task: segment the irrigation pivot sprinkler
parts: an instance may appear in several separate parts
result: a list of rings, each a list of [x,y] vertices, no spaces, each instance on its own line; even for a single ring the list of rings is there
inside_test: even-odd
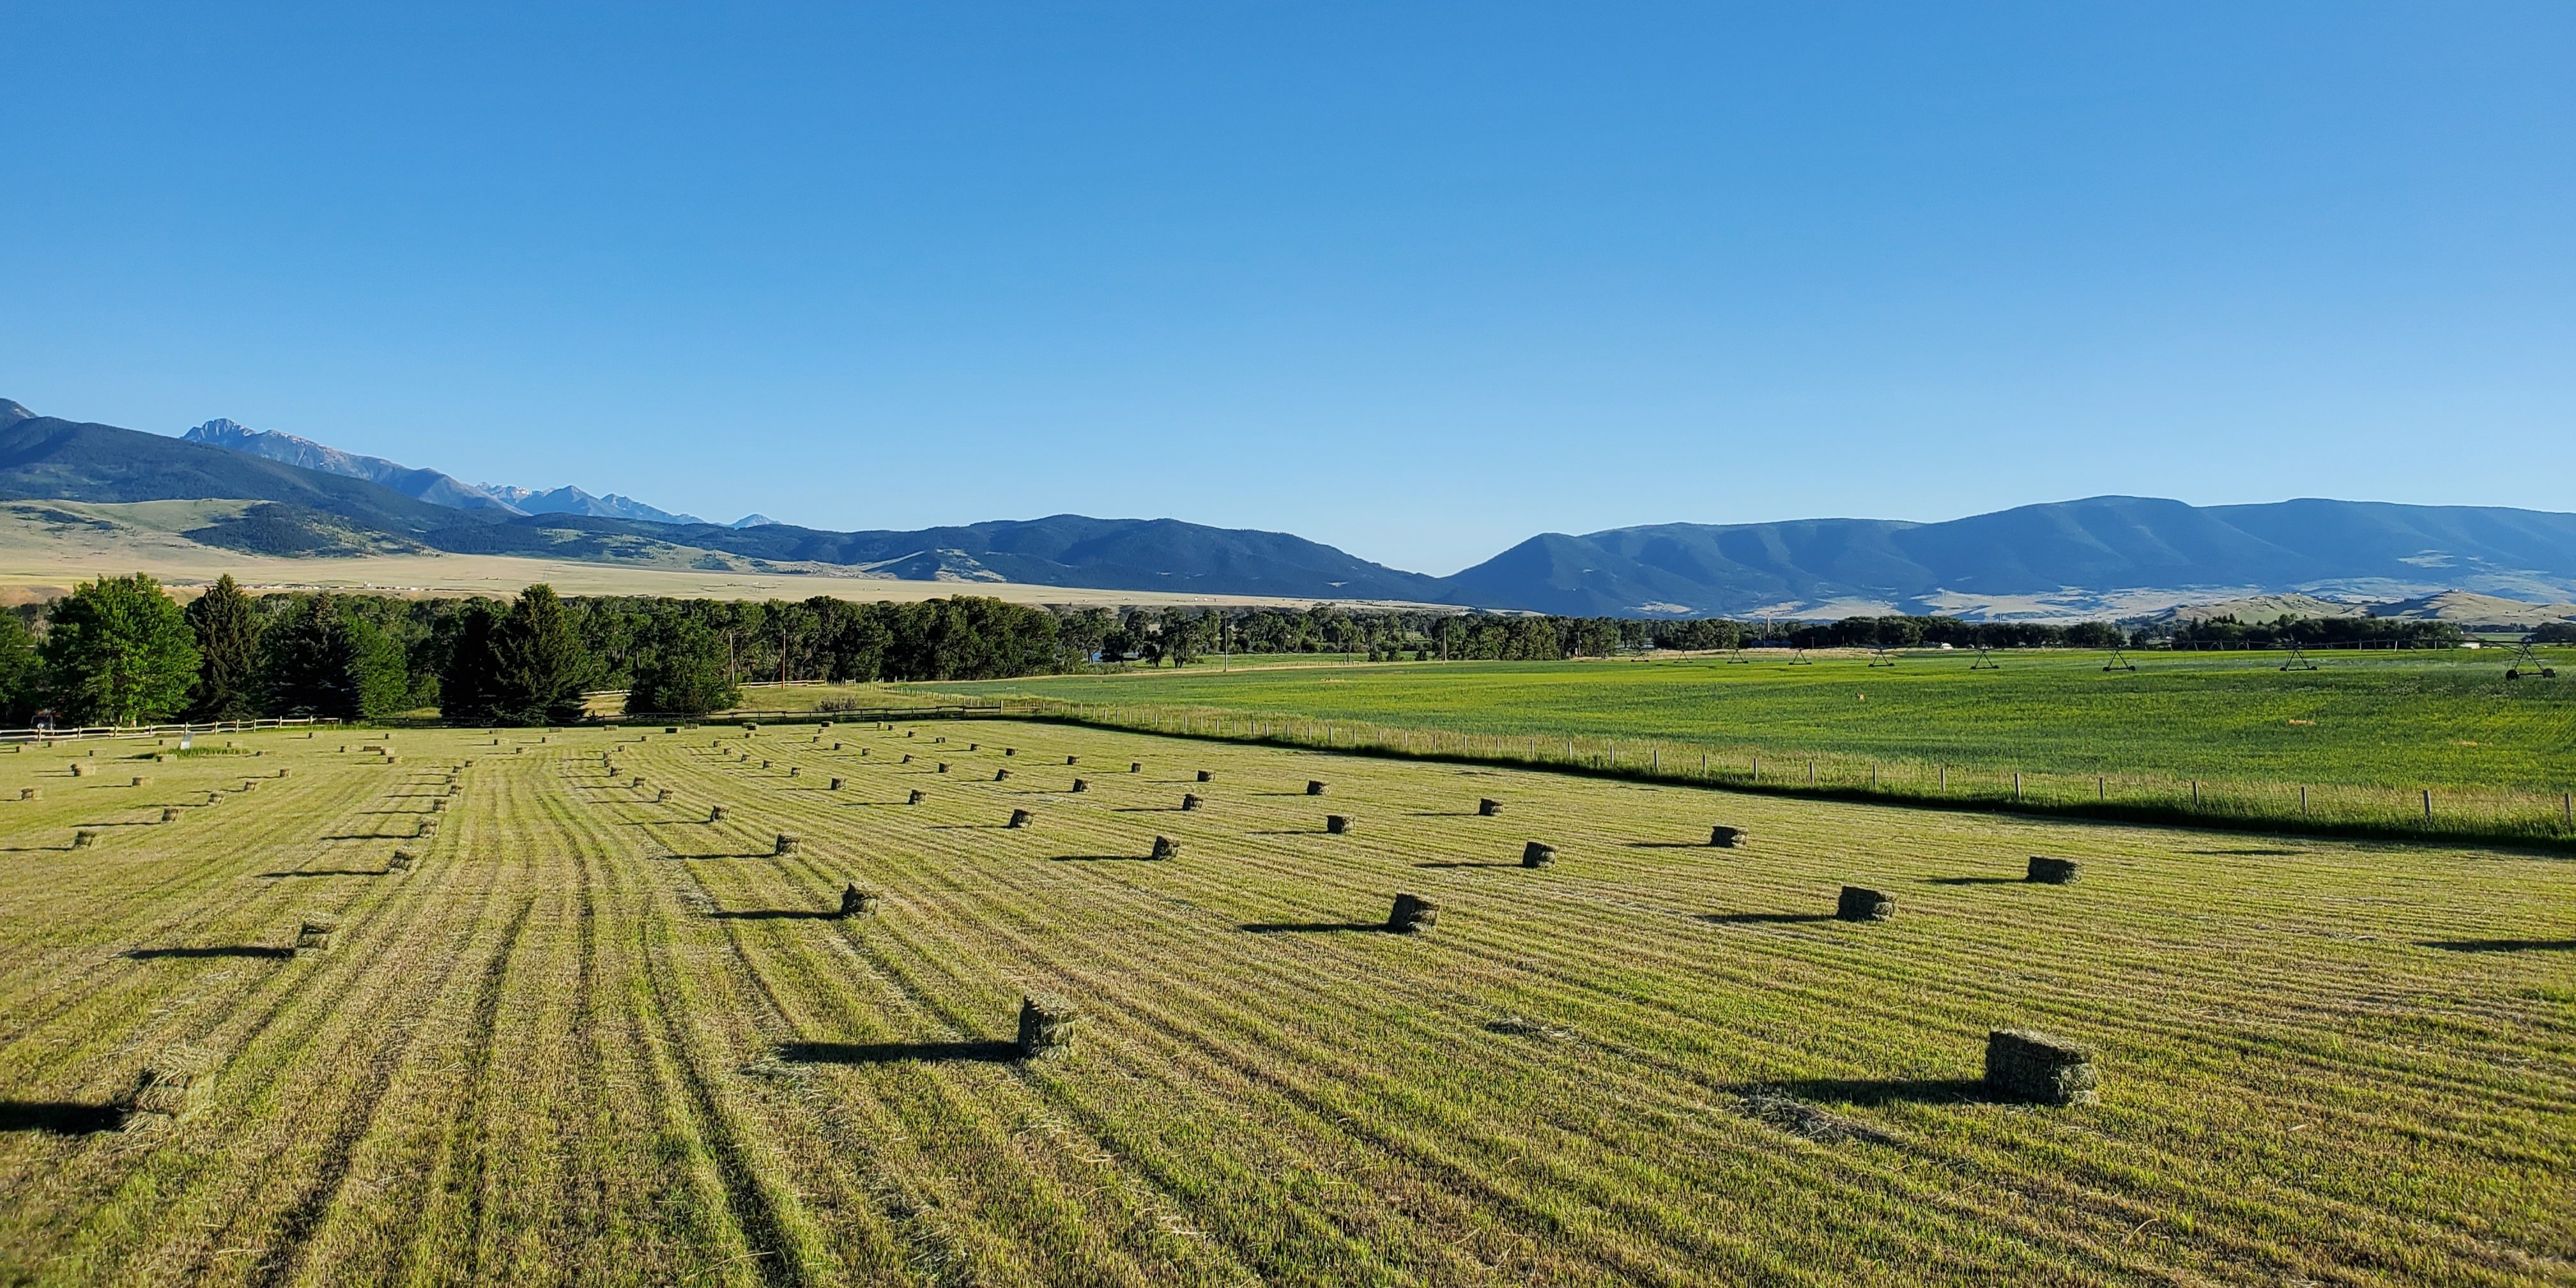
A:
[[[2314,661],[2307,658],[2300,644],[2294,638],[2290,658],[2281,665],[2280,670],[2285,672],[2292,671],[2314,671],[2319,669]]]
[[[2112,651],[2112,655],[2103,668],[2104,672],[2119,671],[2137,672],[2138,667],[2126,658],[2123,647],[2115,642]]]
[[[1974,645],[1975,656],[1970,667],[1971,671],[1984,670],[2000,670],[2000,663],[1993,656],[1990,647],[1981,641]]]
[[[2541,678],[2555,678],[2555,668],[2549,666],[2533,651],[2531,638],[2527,635],[2520,643],[2517,653],[2509,662],[2505,675],[2506,680],[2516,680],[2528,675],[2535,675]]]
[[[1869,668],[1894,667],[1898,660],[1897,655],[1885,646],[1881,645],[1873,648],[1871,659],[1867,664]]]

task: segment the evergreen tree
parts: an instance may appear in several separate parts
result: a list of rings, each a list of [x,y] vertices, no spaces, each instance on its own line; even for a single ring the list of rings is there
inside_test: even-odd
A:
[[[54,606],[49,630],[40,651],[52,695],[66,716],[74,721],[131,724],[164,719],[182,710],[198,676],[199,656],[182,608],[167,597],[154,579],[140,573],[121,578],[103,578],[81,585]]]
[[[536,584],[523,591],[493,633],[493,654],[497,664],[493,679],[493,701],[498,719],[515,724],[561,724],[576,721],[584,714],[583,689],[593,670],[591,659],[562,604],[549,585]]]
[[[630,712],[697,716],[740,704],[740,688],[729,672],[724,641],[704,624],[690,616],[668,618],[655,630],[648,649],[636,663],[627,705]]]
[[[184,611],[201,657],[192,708],[193,717],[205,720],[243,720],[259,715],[257,671],[261,661],[262,623],[258,607],[228,573]]]
[[[497,684],[500,664],[496,641],[499,631],[500,615],[492,602],[476,600],[454,619],[452,637],[446,639],[446,659],[440,673],[439,704],[443,719],[458,724],[491,724],[499,721]]]
[[[392,714],[403,707],[408,690],[401,652],[379,627],[328,594],[316,594],[268,632],[263,671],[270,708],[286,715],[360,719]]]

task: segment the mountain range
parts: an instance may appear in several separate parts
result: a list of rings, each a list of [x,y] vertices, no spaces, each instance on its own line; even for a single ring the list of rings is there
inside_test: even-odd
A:
[[[2540,605],[2576,597],[2576,513],[2311,499],[2202,508],[2171,500],[2113,496],[2027,506],[1938,523],[1839,518],[1727,525],[1659,524],[1576,535],[1543,533],[1447,578],[1390,568],[1291,534],[1218,528],[1166,519],[1101,519],[1072,515],[906,531],[834,532],[747,518],[736,525],[711,524],[612,495],[490,487],[219,419],[175,438],[42,416],[0,399],[0,501],[48,499],[105,504],[219,498],[248,504],[183,535],[204,545],[268,555],[341,555],[430,550],[619,562],[686,556],[707,567],[822,570],[915,581],[1002,582],[1140,592],[1385,600],[1578,615],[1819,617],[1864,612],[1943,612],[1974,618],[2133,617],[2191,603],[2297,594],[2337,601],[2393,601],[2457,590]]]
[[[507,485],[467,484],[437,470],[411,468],[380,458],[353,454],[284,432],[256,430],[220,417],[189,429],[181,440],[263,457],[304,468],[376,482],[419,500],[456,509],[497,509],[516,515],[547,514],[580,514],[678,524],[705,523],[696,516],[670,512],[612,493],[597,497],[571,485],[545,491]],[[768,521],[756,515],[737,522],[738,527]]]

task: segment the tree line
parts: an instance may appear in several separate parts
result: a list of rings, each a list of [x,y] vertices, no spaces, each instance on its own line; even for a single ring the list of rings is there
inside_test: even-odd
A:
[[[607,596],[564,598],[537,584],[509,601],[244,591],[229,575],[183,606],[146,575],[87,582],[51,604],[0,614],[0,714],[8,723],[121,724],[308,716],[356,720],[430,711],[461,724],[556,724],[579,718],[588,691],[626,689],[628,710],[690,716],[739,705],[741,684],[754,681],[980,680],[1084,669],[1188,664],[1215,654],[1343,653],[1378,660],[1554,660],[1649,649],[1726,650],[1748,647],[2265,647],[2378,643],[2440,648],[2462,638],[2451,623],[2369,618],[2292,618],[2252,624],[2225,617],[2124,631],[2114,624],[1971,623],[1952,617],[1895,615],[1780,624],[1715,619],[1653,620],[1411,610],[1248,608],[1041,608],[968,595],[910,603],[854,603],[826,596],[762,602]]]

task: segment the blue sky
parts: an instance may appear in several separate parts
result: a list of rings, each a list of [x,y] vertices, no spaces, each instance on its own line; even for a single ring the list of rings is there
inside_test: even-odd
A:
[[[2576,8],[2563,4],[1716,5],[1284,4],[486,9],[443,5],[230,9],[0,4],[12,88],[0,115],[0,392],[42,412],[172,433],[218,415],[484,481],[579,485],[724,519],[752,509],[819,527],[904,527],[1069,511],[1287,529],[1402,567],[1445,574],[1538,531],[1845,514],[1930,519],[2112,491],[2231,503],[2307,495],[2576,509]]]

